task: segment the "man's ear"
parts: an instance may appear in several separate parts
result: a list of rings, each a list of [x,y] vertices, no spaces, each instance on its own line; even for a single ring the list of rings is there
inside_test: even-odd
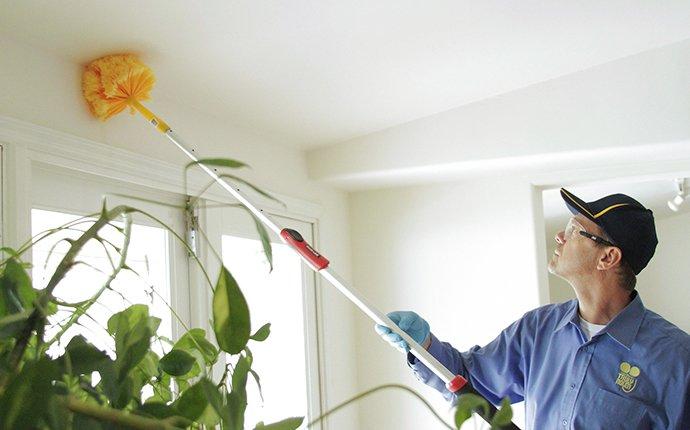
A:
[[[622,253],[619,247],[609,246],[605,248],[605,252],[602,253],[597,263],[597,270],[608,270],[615,267],[621,263],[622,257]]]

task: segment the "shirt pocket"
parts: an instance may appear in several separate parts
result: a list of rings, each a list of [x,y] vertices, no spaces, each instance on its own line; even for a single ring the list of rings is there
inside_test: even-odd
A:
[[[585,422],[587,430],[604,429],[610,430],[619,429],[648,429],[650,426],[645,417],[647,409],[643,403],[635,399],[627,398],[612,392],[599,388],[594,396],[589,414],[590,416],[581,421]]]

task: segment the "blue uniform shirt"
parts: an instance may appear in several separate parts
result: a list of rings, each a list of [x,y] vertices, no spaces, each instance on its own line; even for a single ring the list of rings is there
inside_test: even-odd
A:
[[[655,313],[645,308],[638,294],[634,292],[634,299],[603,329],[588,342],[579,328],[578,300],[544,306],[529,312],[507,328],[493,341],[482,348],[476,346],[461,354],[449,344],[439,341],[432,333],[429,352],[452,372],[463,375],[486,398],[497,405],[504,396],[514,402],[525,401],[527,429],[690,429],[690,336]],[[447,400],[454,401],[455,397],[438,377],[410,354],[407,360],[420,380],[442,392]]]

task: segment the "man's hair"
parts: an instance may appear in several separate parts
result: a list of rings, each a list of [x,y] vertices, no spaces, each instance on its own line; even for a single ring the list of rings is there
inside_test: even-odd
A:
[[[619,285],[623,288],[628,291],[633,291],[636,286],[636,275],[634,271],[628,262],[623,256],[620,261],[618,265],[615,269],[615,273],[616,273],[620,282]],[[603,237],[610,242],[615,243],[610,237],[604,230],[600,228]]]
[[[636,284],[636,276],[634,271],[630,265],[625,258],[622,258],[616,270],[616,274],[618,275],[620,282],[621,287],[628,291],[634,291]]]

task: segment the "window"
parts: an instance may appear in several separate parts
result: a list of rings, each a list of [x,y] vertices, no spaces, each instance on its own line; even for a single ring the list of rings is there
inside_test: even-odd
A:
[[[99,348],[114,356],[114,341],[106,330],[108,318],[134,303],[148,304],[150,314],[161,319],[159,333],[172,339],[172,319],[168,305],[170,301],[170,287],[167,262],[168,232],[162,228],[133,224],[126,262],[137,274],[127,270],[122,271],[112,283],[111,288],[105,289],[88,314],[81,317],[78,325],[72,325],[62,338],[63,345],[53,344],[50,351],[58,356],[72,337],[81,334]],[[112,271],[110,259],[116,264],[119,256],[110,245],[105,247],[95,241],[87,243],[77,259],[84,263],[75,266],[55,289],[55,294],[62,302],[73,303],[87,300],[99,291]],[[33,277],[36,288],[43,288],[54,272],[56,267],[69,248],[69,244],[63,239],[76,239],[91,223],[76,225],[71,230],[62,230],[36,243],[32,250]],[[37,235],[49,229],[56,228],[81,217],[61,212],[33,209],[31,213],[32,235]],[[102,231],[102,237],[118,247],[123,245],[124,236],[112,227],[105,227]],[[70,314],[64,310],[51,317],[51,323],[56,324],[50,332],[46,333],[46,339],[52,338],[60,329],[59,324],[66,322],[65,316]],[[154,345],[154,352],[162,353],[161,345]]]
[[[303,295],[303,283],[301,261],[285,244],[273,244],[274,270],[269,274],[266,260],[259,240],[222,235],[222,256],[224,265],[228,268],[240,286],[249,304],[253,332],[267,322],[271,322],[271,334],[265,342],[250,342],[254,360],[253,365],[261,377],[261,384],[264,401],[261,405],[257,384],[248,381],[248,405],[245,417],[246,425],[252,428],[258,421],[273,422],[290,416],[307,415],[308,406],[308,385],[305,341]]]
[[[251,377],[247,384],[249,399],[246,422],[249,427],[261,420],[266,423],[289,416],[307,415],[306,420],[318,416],[323,406],[318,340],[316,275],[276,237],[271,235],[274,246],[274,271],[269,276],[252,219],[243,211],[221,207],[216,201],[201,211],[200,222],[215,249],[222,251],[224,262],[238,280],[250,303],[254,331],[266,322],[272,322],[270,337],[263,343],[250,342],[255,361],[253,366],[262,379],[263,405]],[[113,343],[104,328],[112,314],[134,303],[148,303],[151,313],[162,319],[161,330],[174,341],[185,325],[204,328],[212,336],[208,321],[210,306],[210,291],[195,263],[190,263],[186,249],[178,242],[172,233],[145,216],[135,214],[127,263],[142,276],[123,272],[113,284],[113,291],[104,292],[93,318],[86,316],[63,339],[63,344],[54,348],[64,347],[66,342],[76,334],[82,334],[100,348],[112,353]],[[17,190],[18,202],[12,212],[17,224],[17,236],[21,238],[58,226],[87,214],[99,212],[104,196],[110,208],[121,203],[145,210],[169,226],[180,236],[185,236],[184,196],[159,190],[157,181],[139,177],[131,180],[149,184],[152,188],[128,182],[130,177],[118,176],[121,180],[112,179],[108,170],[102,176],[72,169],[71,163],[55,165],[40,157],[26,161],[25,169],[31,173]],[[86,291],[82,286],[102,283],[106,276],[93,268],[110,269],[110,263],[101,245],[94,242],[81,252],[81,260],[89,264],[76,267],[55,291],[66,302],[78,301],[89,297],[95,291]],[[59,243],[61,238],[77,236],[80,232],[62,232],[37,244],[32,253],[33,275],[37,287],[43,286],[67,248],[67,243]],[[311,222],[274,215],[284,226],[296,229],[312,244],[314,227]],[[212,277],[217,273],[216,261],[202,239],[199,255]],[[114,229],[105,237],[117,244],[121,242]],[[54,322],[64,318],[64,313],[52,316]],[[176,311],[172,317],[166,301]],[[43,263],[50,252],[51,256],[44,268]],[[153,293],[150,285],[158,287]]]
[[[162,318],[159,333],[173,340],[182,327],[167,305],[172,307],[185,324],[189,324],[189,290],[186,286],[187,255],[182,246],[164,226],[141,214],[134,214],[126,264],[138,273],[123,270],[111,284],[112,290],[104,291],[98,303],[93,305],[92,311],[79,319],[80,325],[74,325],[62,339],[63,345],[52,345],[52,353],[57,353],[75,334],[81,334],[109,354],[113,353],[113,341],[105,329],[109,317],[135,303],[147,304],[151,315]],[[105,197],[108,209],[124,204],[146,211],[160,220],[179,234],[183,235],[184,213],[179,207],[184,200],[181,196],[73,170],[33,162],[31,172],[30,218],[32,235],[57,227],[85,215],[98,213]],[[62,300],[69,303],[82,301],[96,293],[113,269],[102,245],[92,240],[80,253],[79,259],[85,263],[75,266],[56,288],[55,294]],[[44,286],[69,246],[61,239],[78,237],[81,232],[64,230],[37,243],[32,251],[33,278],[37,287]],[[106,227],[101,231],[104,238],[120,247],[124,237],[114,228]],[[51,322],[61,321],[65,315],[64,311],[52,317]],[[155,343],[152,348],[160,355],[163,346]],[[82,224],[74,227],[84,231],[90,224]],[[110,256],[114,259],[119,256],[109,248]],[[46,333],[46,338],[50,338],[53,333]],[[48,253],[52,253],[45,266]]]
[[[251,376],[248,381],[248,405],[245,423],[252,427],[259,419],[266,423],[292,416],[305,415],[305,422],[320,415],[324,408],[318,326],[318,308],[317,275],[273,233],[268,231],[273,248],[273,270],[269,275],[269,268],[252,218],[243,210],[215,205],[204,209],[203,217],[207,220],[206,231],[213,245],[220,250],[223,262],[236,279],[248,302],[254,331],[267,322],[271,322],[271,334],[265,342],[260,343],[249,341],[254,360],[253,367],[260,376],[264,401],[263,405]],[[308,243],[314,243],[314,225],[310,222],[270,213],[272,218],[283,226],[299,231]],[[322,425],[318,424],[313,428],[320,429]]]

